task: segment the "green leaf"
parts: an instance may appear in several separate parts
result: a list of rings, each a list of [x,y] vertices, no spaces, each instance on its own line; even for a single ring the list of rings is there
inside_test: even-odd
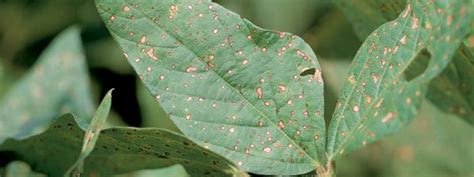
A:
[[[387,22],[396,19],[402,10],[405,5],[406,7],[406,0],[337,0],[333,2],[337,5],[337,6],[345,15],[348,19],[353,25],[354,30],[361,40],[366,38],[376,29],[383,24]]]
[[[465,46],[461,45],[461,48],[456,53],[452,61],[444,70],[441,74],[430,82],[427,97],[432,103],[445,112],[455,114],[462,118],[469,123],[474,124],[474,101],[474,93],[472,93],[472,88],[474,88],[474,68],[473,63],[469,62],[470,55],[466,50]],[[430,59],[426,55],[419,59],[421,60],[416,61],[407,72],[407,77],[413,77],[424,69]]]
[[[111,108],[112,93],[113,89],[106,94],[106,95],[103,99],[93,118],[92,119],[90,124],[86,130],[83,142],[81,153],[78,159],[70,169],[66,172],[65,176],[80,176],[83,171],[83,163],[87,156],[92,152],[95,147],[96,142],[99,138],[100,132],[103,128]]]
[[[328,143],[327,148],[330,159],[338,155],[361,147],[368,143],[376,141],[384,136],[395,132],[411,121],[414,117],[419,107],[421,101],[427,90],[427,86],[431,80],[439,75],[450,62],[463,38],[470,30],[470,24],[473,19],[473,6],[472,1],[452,1],[448,3],[441,1],[426,1],[410,1],[405,9],[398,18],[391,22],[384,24],[370,35],[359,50],[349,71],[348,76],[328,131]],[[432,55],[425,71],[411,80],[405,79],[404,74],[408,67],[420,54],[424,48]],[[426,3],[431,3],[427,7]]]
[[[46,175],[37,173],[31,170],[31,168],[27,163],[20,161],[12,161],[14,162],[10,162],[6,167],[5,177],[46,177]]]
[[[182,132],[193,141],[230,159],[247,171],[260,174],[299,174],[311,171],[325,161],[325,127],[323,115],[323,84],[320,67],[312,50],[300,37],[287,33],[264,30],[241,18],[236,14],[208,0],[197,1],[189,0],[136,1],[96,0],[96,4],[100,14],[115,39],[125,51],[125,55],[149,90]]]
[[[80,40],[79,29],[73,27],[66,30],[53,40],[50,45],[41,55],[37,63],[27,75],[9,90],[0,104],[0,144],[6,138],[11,137],[19,139],[27,137],[37,133],[47,128],[52,121],[62,113],[71,112],[77,115],[81,127],[86,127],[93,113],[93,104],[89,90],[89,79],[87,74],[87,70]]]
[[[471,77],[473,70],[472,64],[473,60],[473,54],[469,52],[469,48],[461,47],[458,51],[452,64],[439,76],[430,83],[427,97],[434,104],[446,112],[456,114],[460,117],[472,123],[474,119],[471,115],[473,114],[473,96],[468,90],[473,87],[474,81]],[[398,14],[405,3],[404,0],[366,0],[362,1],[358,0],[340,0],[335,2],[351,21],[353,23],[354,29],[361,39],[365,39],[376,27],[396,17],[394,14]],[[423,72],[424,67],[411,67],[406,73],[410,75]],[[428,56],[420,56],[424,58],[416,65],[423,65],[429,61]],[[471,23],[471,34],[474,29],[474,23]],[[467,37],[465,44],[469,44]]]
[[[116,174],[121,174],[138,170],[159,168],[166,167],[176,164],[182,164],[190,174],[197,176],[246,176],[238,168],[226,159],[195,144],[181,135],[163,129],[149,128],[145,129],[131,128],[111,128],[102,131],[96,143],[96,147],[86,159],[85,157],[83,176],[110,176]],[[85,133],[77,124],[74,118],[71,114],[67,114],[58,119],[47,131],[39,135],[33,136],[23,140],[7,139],[4,144],[0,146],[0,151],[15,153],[19,159],[27,162],[33,165],[34,169],[52,176],[62,176],[81,155],[81,148]]]
[[[178,163],[184,166],[188,172],[194,176],[246,176],[240,170],[229,161],[224,158],[201,147],[182,136],[178,134],[164,129],[152,128],[137,129],[135,128],[111,128],[103,131],[98,141],[95,149],[87,159],[85,163],[85,174],[99,174],[106,176],[144,169],[158,168],[165,167]]]

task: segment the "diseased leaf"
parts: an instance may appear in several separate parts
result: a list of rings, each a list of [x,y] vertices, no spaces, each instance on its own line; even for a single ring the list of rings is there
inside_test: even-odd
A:
[[[467,74],[473,72],[472,62],[474,62],[472,54],[469,54],[469,48],[461,47],[458,51],[452,64],[442,73],[430,83],[427,98],[434,104],[444,111],[455,114],[465,119],[469,122],[473,122],[473,99],[472,94],[467,91],[467,88],[473,88],[474,80],[470,78],[473,74]],[[402,8],[406,4],[404,0],[339,0],[335,2],[342,11],[343,11],[353,24],[355,32],[359,35],[360,39],[364,39],[374,30],[380,25],[396,17],[395,15],[400,13]],[[405,71],[410,76],[416,76],[416,73],[421,73],[425,67],[411,67]],[[420,60],[414,62],[419,66],[428,62],[429,56],[420,55]],[[471,34],[474,29],[474,23],[471,23]],[[469,65],[459,65],[460,62]],[[450,78],[456,80],[455,84]],[[456,73],[462,74],[459,77]],[[466,63],[465,59],[470,62]],[[469,41],[469,36],[466,40]],[[465,58],[463,59],[456,59],[458,58]]]
[[[106,94],[90,123],[88,127],[85,132],[81,153],[75,163],[69,169],[64,176],[81,176],[83,171],[84,161],[89,155],[95,147],[96,142],[99,138],[100,132],[103,128],[111,108],[112,94],[113,89]]]
[[[167,130],[151,128],[146,129],[128,128],[110,128],[102,131],[96,143],[96,147],[85,160],[83,176],[108,176],[125,173],[138,170],[166,167],[176,164],[182,164],[190,174],[197,176],[244,176],[246,175],[229,161],[218,155],[198,146],[182,136]],[[27,162],[32,165],[38,171],[45,173],[50,176],[63,176],[80,155],[82,143],[85,133],[77,124],[72,115],[68,114],[58,119],[47,131],[39,135],[33,136],[23,140],[16,140],[10,139],[6,140],[4,144],[0,146],[0,151],[6,151],[15,153],[19,159]]]
[[[182,136],[164,129],[152,128],[137,129],[133,128],[111,128],[103,131],[97,143],[96,148],[85,162],[85,174],[99,174],[103,176],[108,176],[112,174],[120,174],[141,169],[148,169],[166,167],[179,163],[185,167],[187,172],[195,176],[244,176],[246,175],[229,161],[224,158],[201,147]]]
[[[247,171],[260,174],[299,174],[311,171],[325,161],[325,128],[323,114],[323,84],[320,67],[312,50],[301,38],[287,33],[264,30],[241,18],[236,14],[208,0],[197,1],[191,0],[134,1],[96,0],[98,10],[112,35],[125,51],[125,55],[149,90],[182,132],[197,143],[227,157]]]
[[[31,168],[27,163],[20,161],[12,161],[14,162],[10,162],[6,167],[5,177],[46,177],[46,175],[37,173],[31,170]],[[1,177],[1,172],[0,175]]]
[[[5,139],[11,137],[19,139],[30,136],[46,128],[52,121],[55,118],[62,113],[71,112],[77,115],[80,127],[86,127],[93,113],[93,104],[89,90],[89,80],[79,34],[79,29],[73,27],[66,30],[53,40],[48,48],[43,52],[38,61],[30,72],[14,86],[10,88],[0,105],[0,144]]]
[[[464,36],[470,31],[470,24],[473,20],[473,10],[474,6],[470,0],[444,2],[440,0],[422,0],[418,1],[409,1],[406,8],[397,19],[383,25],[371,34],[361,47],[353,62],[331,123],[329,129],[327,150],[331,160],[338,155],[358,148],[368,143],[378,140],[384,136],[395,132],[408,123],[415,115],[422,99],[426,93],[428,84],[431,80],[439,75],[450,62]],[[410,81],[403,76],[408,67],[425,48],[432,56],[425,71]]]

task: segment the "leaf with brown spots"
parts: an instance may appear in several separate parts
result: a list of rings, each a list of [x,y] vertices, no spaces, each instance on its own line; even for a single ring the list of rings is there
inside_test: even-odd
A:
[[[188,172],[194,176],[246,176],[246,174],[238,170],[238,168],[229,161],[215,153],[201,147],[187,139],[181,135],[163,129],[151,128],[142,129],[134,128],[113,128],[102,130],[96,143],[94,149],[84,161],[83,171],[82,176],[109,176],[131,172],[144,169],[161,168],[170,166],[176,164],[181,164]],[[33,168],[50,176],[63,176],[81,154],[82,144],[86,133],[77,124],[74,118],[70,113],[61,117],[44,133],[21,140],[7,139],[0,147],[0,151],[12,152],[16,154],[18,159],[33,164]]]
[[[381,26],[370,35],[359,50],[350,69],[335,112],[329,127],[327,148],[330,159],[378,140],[384,136],[395,132],[410,122],[414,117],[427,90],[428,85],[432,79],[437,77],[451,61],[461,42],[470,30],[470,24],[473,20],[473,11],[474,6],[470,0],[451,1],[447,2],[439,0],[411,0],[397,19]],[[407,79],[404,74],[411,63],[415,62],[424,49],[432,55],[425,71],[411,79]]]
[[[230,159],[244,170],[260,174],[300,174],[313,170],[325,162],[325,127],[323,115],[323,84],[320,67],[312,50],[302,39],[292,34],[261,29],[238,15],[208,0],[147,0],[143,1],[131,0],[96,0],[98,11],[113,36],[123,49],[127,58],[154,97],[184,134],[199,144],[216,152]]]
[[[24,138],[37,133],[47,128],[52,121],[60,115],[67,112],[71,112],[78,116],[78,120],[81,127],[87,127],[94,110],[94,106],[90,93],[89,80],[78,27],[72,27],[57,36],[39,58],[37,63],[25,77],[9,89],[9,91],[0,103],[0,144],[5,139],[11,137],[18,139]]]
[[[427,97],[430,101],[442,110],[446,112],[455,114],[473,124],[474,120],[474,95],[470,91],[474,86],[474,80],[472,74],[474,70],[473,64],[474,60],[472,52],[469,52],[469,41],[470,37],[467,37],[464,43],[467,47],[461,46],[456,53],[456,55],[451,63],[440,75],[431,81]],[[396,15],[400,13],[405,5],[405,0],[338,0],[336,3],[338,6],[352,22],[355,32],[359,35],[360,39],[364,39],[374,30],[380,25],[391,20],[396,18]],[[415,61],[410,68],[406,70],[407,77],[414,77],[418,73],[423,73],[430,56],[420,55],[420,59]],[[474,23],[471,23],[471,40],[474,27]]]

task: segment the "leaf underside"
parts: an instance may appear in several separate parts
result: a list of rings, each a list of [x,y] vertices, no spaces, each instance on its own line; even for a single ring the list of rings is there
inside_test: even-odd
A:
[[[89,90],[89,80],[79,34],[79,29],[73,27],[66,30],[55,38],[48,47],[41,55],[34,67],[25,77],[13,86],[0,103],[0,144],[5,139],[11,137],[19,139],[30,136],[47,128],[52,121],[60,115],[64,113],[71,112],[78,116],[79,124],[85,128],[93,114],[94,107]]]
[[[244,170],[259,174],[300,174],[313,170],[325,160],[325,128],[323,114],[323,84],[320,67],[311,48],[299,37],[287,33],[264,30],[241,18],[236,14],[208,0],[186,0],[138,1],[96,0],[98,10],[109,30],[125,52],[127,58],[149,90],[183,133],[197,143],[230,159]]]
[[[240,174],[230,162],[219,156],[193,143],[180,135],[161,129],[111,128],[102,131],[96,143],[96,147],[86,159],[84,163],[84,176],[109,176],[138,170],[159,168],[173,165],[178,163],[183,165],[187,171],[198,176],[232,176],[232,174]],[[44,133],[21,140],[7,139],[4,144],[0,145],[0,151],[14,152],[19,159],[29,163],[37,171],[53,176],[62,176],[76,160],[80,155],[82,143],[85,133],[77,124],[73,116],[69,114],[61,117]]]
[[[470,0],[445,2],[440,0],[422,0],[418,1],[409,1],[405,9],[398,18],[381,26],[370,35],[359,50],[350,69],[328,131],[328,140],[327,149],[331,160],[339,155],[361,147],[368,143],[376,141],[384,136],[397,131],[413,119],[427,90],[427,86],[431,80],[439,75],[450,62],[463,39],[470,30],[469,26],[473,19],[473,4]],[[425,48],[431,57],[425,71],[411,80],[406,79],[404,73]]]

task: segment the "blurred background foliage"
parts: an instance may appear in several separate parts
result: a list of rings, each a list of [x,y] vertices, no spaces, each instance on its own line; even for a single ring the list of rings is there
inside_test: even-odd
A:
[[[0,71],[0,100],[12,84],[20,78],[32,65],[54,36],[71,25],[78,24],[82,30],[82,39],[84,44],[95,101],[98,104],[101,95],[105,94],[110,88],[115,88],[112,112],[108,120],[110,126],[158,127],[179,131],[147,91],[123,56],[121,50],[111,37],[98,15],[92,0],[0,0]],[[323,75],[326,85],[325,90],[326,118],[331,117],[339,90],[340,90],[348,68],[363,39],[379,25],[396,17],[404,6],[403,0],[381,1],[373,0],[361,3],[366,0],[344,1],[312,0],[218,0],[216,2],[250,20],[261,27],[274,30],[290,32],[302,36],[313,48],[323,68]],[[433,177],[474,176],[472,166],[474,162],[474,129],[463,121],[439,111],[430,102],[425,102],[419,117],[407,128],[395,135],[336,161],[338,176],[366,176],[381,177],[428,176]],[[358,3],[363,5],[348,9]],[[370,22],[363,17],[373,17]],[[363,14],[358,16],[353,14]]]

